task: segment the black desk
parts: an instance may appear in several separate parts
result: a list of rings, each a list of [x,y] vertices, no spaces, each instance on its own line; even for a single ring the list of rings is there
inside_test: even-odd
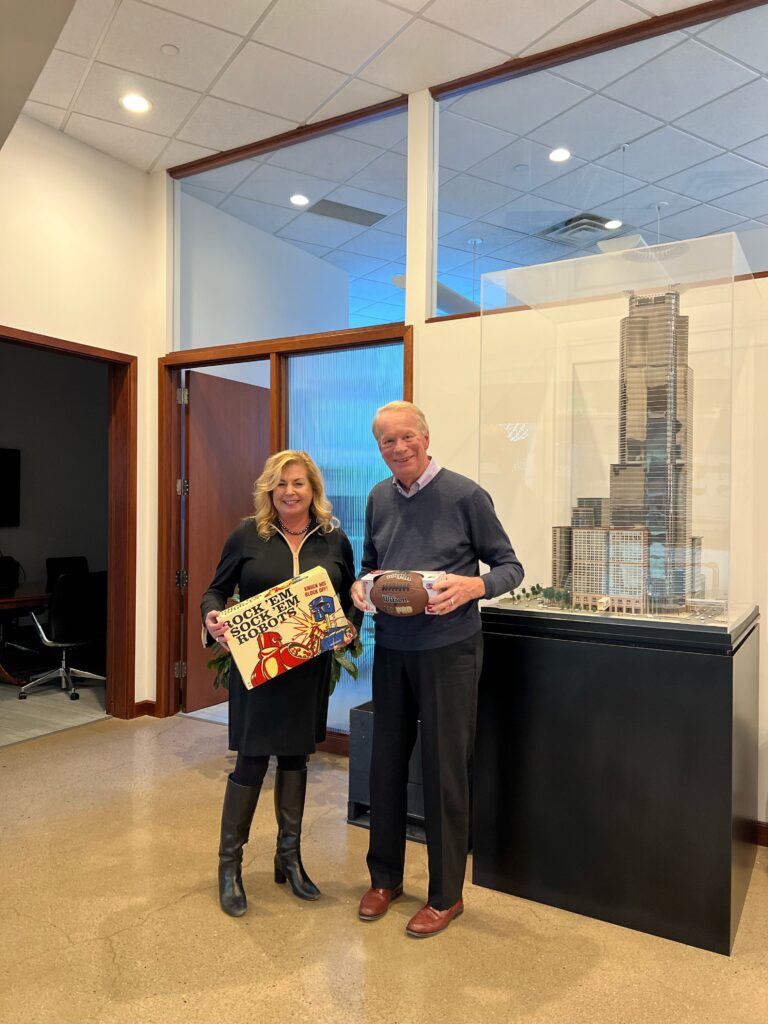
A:
[[[747,831],[757,812],[758,617],[756,609],[730,633],[706,629],[688,632],[659,625],[554,617],[486,609],[483,613],[485,650],[474,764],[474,883],[723,954],[730,953],[755,856]]]

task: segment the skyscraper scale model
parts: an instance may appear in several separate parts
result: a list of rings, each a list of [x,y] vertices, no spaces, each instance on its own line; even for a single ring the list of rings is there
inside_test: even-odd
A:
[[[580,497],[572,511],[570,526],[555,526],[552,538],[552,586],[570,591],[574,609],[609,612],[666,614],[683,612],[692,598],[699,597],[700,539],[691,537],[691,501],[693,373],[688,364],[688,317],[679,315],[679,293],[672,289],[660,294],[630,296],[628,316],[621,321],[619,380],[619,461],[610,467],[610,497]]]

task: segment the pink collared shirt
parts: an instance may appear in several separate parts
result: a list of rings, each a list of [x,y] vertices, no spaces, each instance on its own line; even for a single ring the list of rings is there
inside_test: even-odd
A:
[[[429,462],[427,467],[418,479],[406,490],[394,476],[392,479],[393,484],[400,494],[407,498],[412,497],[430,483],[440,471],[441,467],[433,457],[429,457]]]

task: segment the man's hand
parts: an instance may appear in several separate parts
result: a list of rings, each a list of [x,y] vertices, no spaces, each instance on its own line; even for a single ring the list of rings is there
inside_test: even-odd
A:
[[[355,607],[362,612],[370,612],[370,606],[365,602],[364,595],[364,588],[361,581],[357,579],[350,589],[350,596]]]
[[[427,608],[429,612],[441,615],[450,614],[462,605],[485,597],[485,584],[482,576],[470,577],[453,574],[447,574],[444,579],[434,584],[434,590],[439,591],[438,595],[433,597]]]
[[[226,638],[229,628],[227,624],[218,622],[220,611],[211,611],[206,615],[205,622],[205,626],[209,633],[213,638],[225,651],[229,652],[230,648]]]

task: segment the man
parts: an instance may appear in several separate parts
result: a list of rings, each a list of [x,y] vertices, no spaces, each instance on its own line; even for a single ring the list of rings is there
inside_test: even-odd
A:
[[[364,921],[377,920],[403,891],[408,765],[420,718],[429,886],[427,903],[409,922],[405,931],[413,937],[428,937],[445,929],[463,910],[462,893],[469,833],[469,767],[475,731],[477,688],[482,662],[481,622],[477,601],[505,593],[520,585],[524,573],[487,493],[470,479],[440,467],[428,453],[429,431],[423,412],[410,402],[393,402],[379,409],[371,425],[384,461],[394,476],[376,485],[368,497],[362,573],[378,569],[444,570],[447,574],[428,608],[437,614],[401,618],[380,614],[376,616],[376,647],[373,672],[374,729],[370,781],[371,819],[368,859],[372,885],[360,901],[359,916]],[[356,607],[366,611],[362,585],[358,580],[350,591]],[[490,566],[490,572],[479,576],[480,560]]]

